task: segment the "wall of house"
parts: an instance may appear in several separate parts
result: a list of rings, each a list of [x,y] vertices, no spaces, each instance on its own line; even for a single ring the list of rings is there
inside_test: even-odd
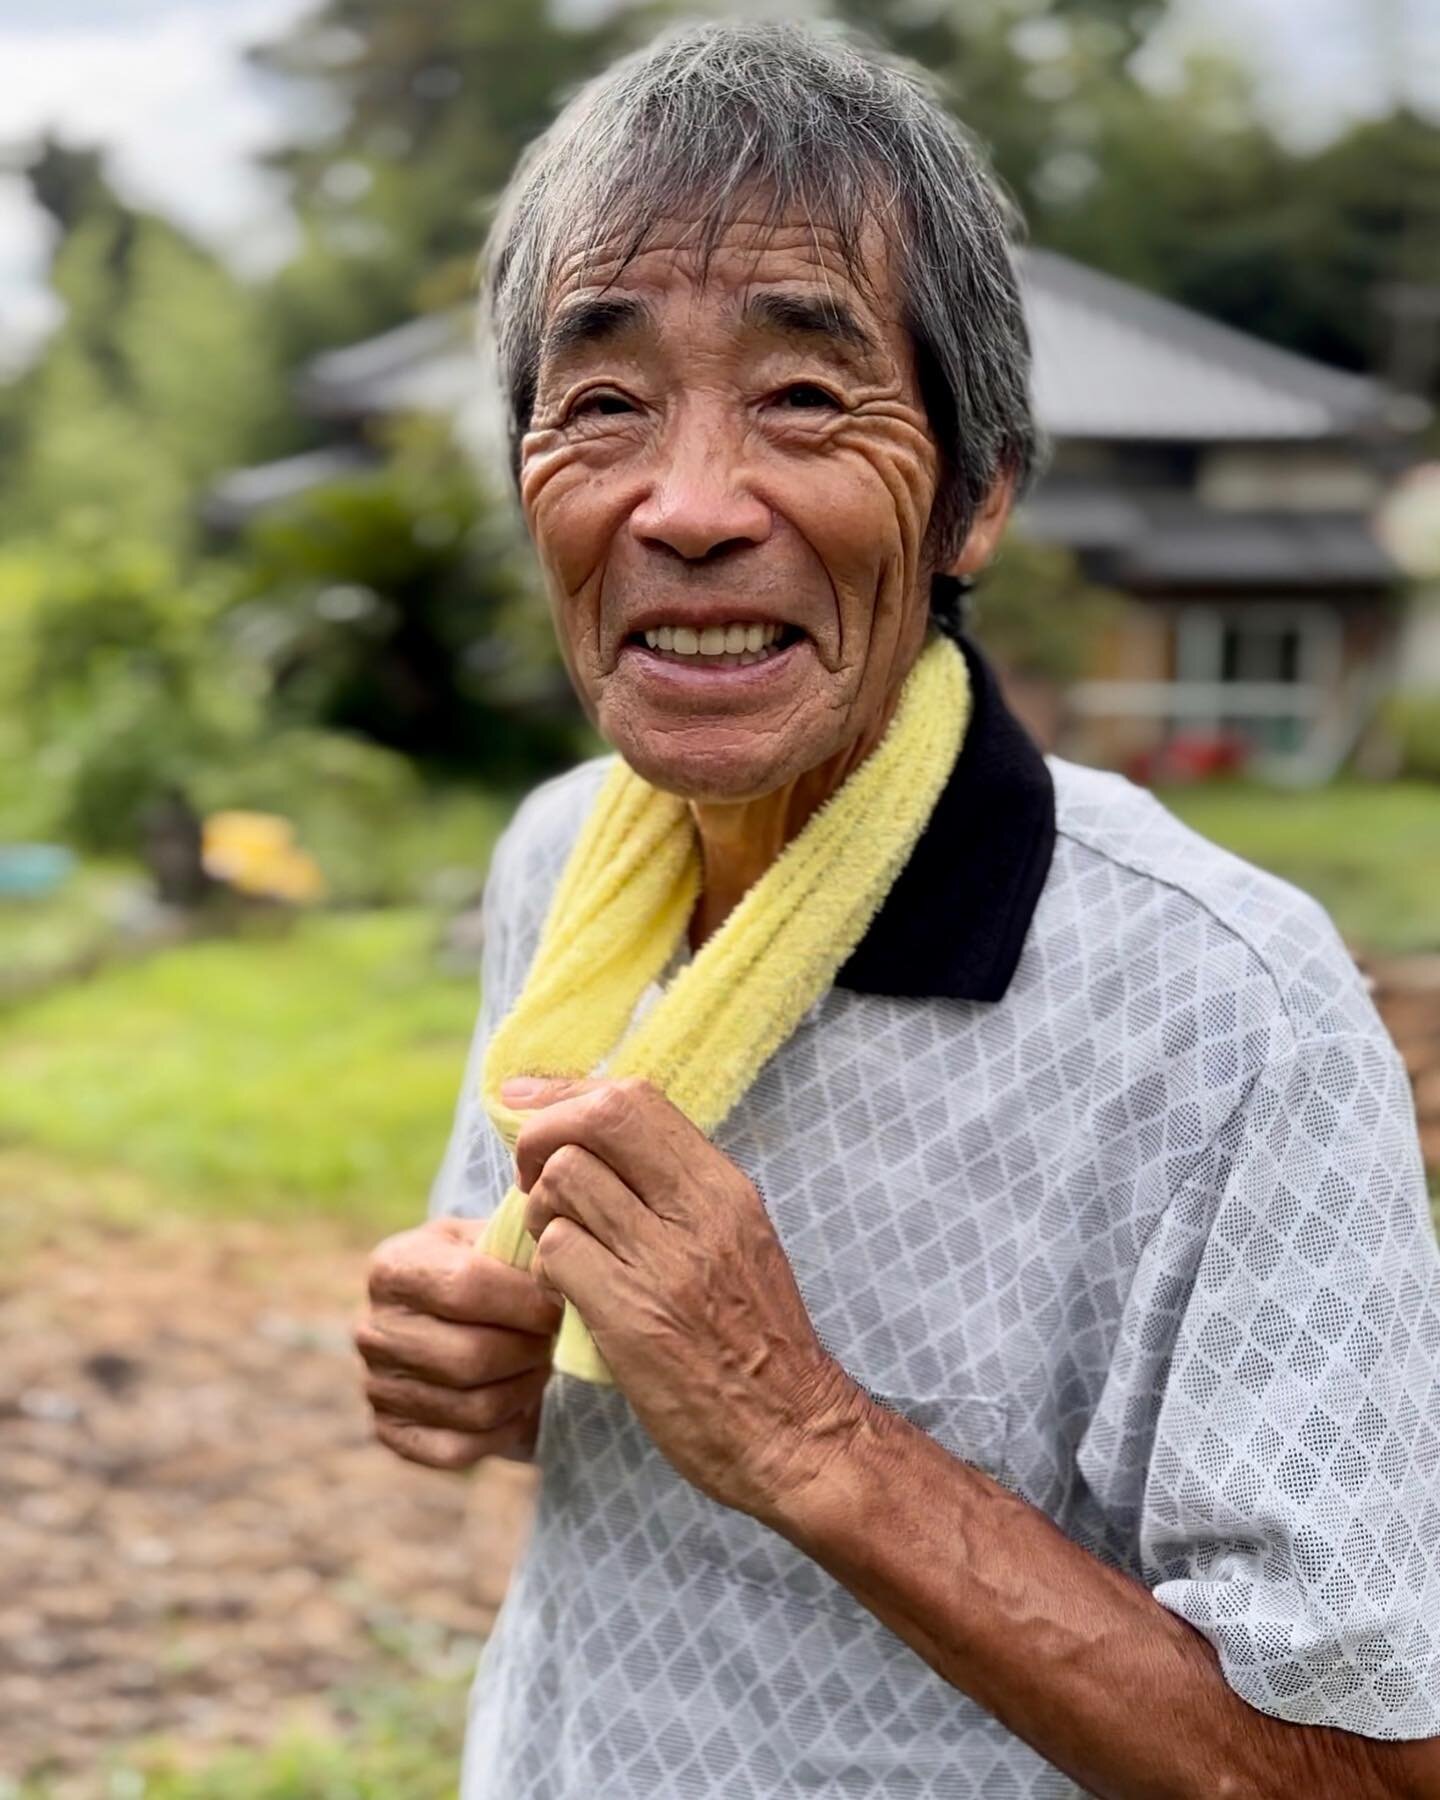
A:
[[[1384,478],[1365,453],[1341,445],[1225,445],[1205,451],[1196,471],[1195,497],[1202,505],[1221,511],[1315,511],[1368,512],[1378,504],[1384,491]]]
[[[1124,601],[1113,623],[1096,635],[1086,674],[1086,682],[1169,682],[1174,676],[1173,624],[1167,610],[1134,596]],[[1056,728],[1057,744],[1068,757],[1100,766],[1123,768],[1156,749],[1165,737],[1161,721],[1118,713],[1091,713],[1076,703],[1083,695],[1083,690],[1060,708]]]
[[[1413,588],[1405,600],[1397,650],[1397,687],[1406,692],[1433,694],[1440,691],[1440,582]]]

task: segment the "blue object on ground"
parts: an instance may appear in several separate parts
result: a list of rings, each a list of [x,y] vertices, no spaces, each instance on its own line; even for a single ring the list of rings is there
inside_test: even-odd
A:
[[[0,898],[43,898],[56,890],[73,872],[76,860],[73,852],[62,846],[47,844],[25,844],[0,845]]]

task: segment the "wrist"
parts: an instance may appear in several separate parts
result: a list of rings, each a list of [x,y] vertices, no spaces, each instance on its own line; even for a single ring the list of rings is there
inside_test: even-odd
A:
[[[767,1450],[767,1469],[759,1487],[763,1497],[753,1514],[782,1535],[793,1536],[818,1490],[842,1477],[845,1469],[856,1454],[859,1441],[875,1431],[879,1409],[865,1390],[830,1356],[821,1356],[796,1392],[791,1409],[791,1424]]]

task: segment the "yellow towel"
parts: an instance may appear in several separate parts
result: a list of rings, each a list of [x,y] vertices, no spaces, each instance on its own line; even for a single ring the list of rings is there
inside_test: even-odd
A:
[[[615,1049],[606,1077],[641,1076],[663,1092],[704,1134],[713,1133],[855,948],[911,853],[958,755],[970,712],[969,673],[956,643],[933,630],[912,668],[883,738],[808,821],[621,1043],[637,1001],[678,948],[700,890],[702,859],[689,802],[652,787],[619,758],[601,785],[554,893],[524,989],[491,1038],[482,1066],[482,1098],[490,1117],[512,1151],[527,1114],[501,1101],[500,1084],[511,1076],[584,1077]],[[536,1245],[522,1224],[525,1195],[512,1185],[482,1237],[481,1249],[519,1267],[528,1267]],[[598,1383],[613,1379],[576,1309],[567,1302],[554,1351],[554,1368]]]

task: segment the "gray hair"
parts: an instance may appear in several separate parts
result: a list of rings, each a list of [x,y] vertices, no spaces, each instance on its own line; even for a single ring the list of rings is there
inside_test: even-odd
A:
[[[745,197],[759,193],[772,220],[798,211],[835,229],[852,279],[866,283],[858,248],[864,223],[877,221],[892,245],[928,419],[941,453],[941,473],[931,520],[931,541],[941,561],[958,549],[993,482],[1008,472],[1022,493],[1037,462],[1037,434],[1028,399],[1030,348],[1010,242],[1020,220],[966,132],[945,109],[927,74],[838,28],[751,20],[707,23],[670,31],[582,86],[524,156],[502,198],[488,242],[484,298],[507,414],[513,471],[534,403],[547,305],[561,260],[621,241],[621,267],[643,249],[654,221],[693,207],[702,268]]]

